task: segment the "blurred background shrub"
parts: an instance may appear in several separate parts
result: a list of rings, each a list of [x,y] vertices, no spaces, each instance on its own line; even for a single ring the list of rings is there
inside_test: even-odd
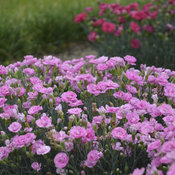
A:
[[[174,69],[175,63],[175,0],[167,0],[169,1],[161,0],[150,0],[145,3],[140,4],[133,2],[124,6],[119,3],[100,3],[98,13],[94,14],[95,13],[87,12],[81,13],[75,17],[76,23],[80,23],[85,30],[87,34],[89,41],[92,45],[97,51],[99,55],[116,56],[116,55],[123,56],[127,54],[134,55],[137,59],[137,65],[143,64],[161,66]],[[81,19],[84,14],[85,18]]]
[[[50,54],[54,55],[59,53],[66,48],[69,43],[75,42],[86,39],[86,36],[82,28],[74,23],[74,17],[79,13],[89,6],[94,6],[94,14],[98,9],[98,3],[100,3],[100,0],[39,0],[32,0],[28,1],[20,0],[0,0],[0,64],[4,64],[6,65],[17,60],[22,59],[24,55],[31,54],[35,56],[41,56]],[[105,2],[111,3],[113,2],[121,2],[119,0],[106,0]],[[126,4],[132,2],[128,0],[123,1],[120,3]],[[137,2],[142,3],[147,0],[137,0]]]

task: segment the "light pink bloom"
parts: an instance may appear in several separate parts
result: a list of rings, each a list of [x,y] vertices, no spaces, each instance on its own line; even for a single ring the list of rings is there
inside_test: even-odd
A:
[[[175,141],[168,141],[164,143],[161,149],[162,152],[165,153],[172,151],[175,149]]]
[[[82,111],[82,109],[80,108],[72,108],[68,110],[68,113],[71,114],[76,115],[80,115]]]
[[[63,140],[69,136],[63,131],[59,131],[61,132],[57,132],[52,136],[59,142],[65,141]]]
[[[161,145],[161,141],[159,140],[157,140],[149,144],[148,145],[147,151],[151,151],[156,149],[160,147]]]
[[[31,100],[35,100],[37,98],[38,94],[38,92],[36,91],[34,92],[28,92],[28,99]]]
[[[40,171],[41,167],[41,162],[40,164],[37,162],[33,162],[31,165],[32,168],[37,171]]]
[[[8,126],[9,131],[16,133],[20,130],[22,126],[21,125],[21,124],[17,122],[12,122],[14,123],[10,124],[9,128]]]
[[[132,113],[128,113],[126,117],[128,121],[128,124],[132,124],[130,125],[138,123],[140,119],[138,114],[135,112],[130,112]]]
[[[43,145],[39,147],[36,151],[37,155],[44,155],[50,152],[51,149],[50,146]]]
[[[19,97],[23,96],[26,91],[27,90],[23,87],[19,87],[15,89],[15,95]]]
[[[167,175],[174,175],[175,173],[175,163],[173,163],[170,167],[167,173]]]
[[[113,129],[111,133],[112,137],[115,139],[125,140],[127,136],[127,134],[126,130],[122,129],[124,128],[118,127],[114,129]]]
[[[25,68],[24,70],[23,68],[23,73],[28,75],[31,76],[35,74],[35,73],[34,69],[29,68]]]
[[[94,84],[89,84],[87,87],[87,91],[90,93],[95,95],[96,96],[100,94],[100,90],[98,86]]]
[[[10,152],[10,149],[7,147],[0,147],[0,160],[4,160],[2,159],[7,158]]]
[[[12,143],[10,144],[16,149],[17,149],[21,148],[25,146],[29,146],[34,140],[36,137],[37,136],[33,133],[26,133],[28,134],[17,136],[19,135],[14,136],[11,140]]]
[[[138,75],[138,73],[134,71],[131,71],[127,70],[126,74],[125,74],[128,79],[134,81],[138,82],[141,81],[142,81],[142,77]]]
[[[48,128],[52,126],[51,122],[53,121],[47,116],[45,115],[47,114],[43,113],[40,119],[36,120],[36,125],[39,127],[44,128]]]
[[[95,64],[98,64],[106,62],[108,59],[108,57],[102,56],[97,59],[92,59],[88,62]]]
[[[97,65],[97,70],[102,71],[104,71],[108,69],[108,66],[106,64],[102,63],[101,63]]]
[[[173,114],[173,110],[171,106],[168,104],[163,104],[158,107],[158,108],[162,115],[172,115]]]
[[[5,98],[0,98],[0,107],[1,109],[4,105],[4,103],[8,100]]]
[[[143,175],[145,170],[145,168],[140,168],[142,169],[136,168],[132,174],[130,175]]]
[[[1,65],[0,66],[0,75],[4,75],[8,74],[8,72],[5,66]]]
[[[141,133],[144,134],[153,133],[154,131],[153,125],[152,127],[150,123],[151,122],[144,121],[146,122],[141,123],[140,130]]]
[[[103,155],[103,153],[96,150],[93,150],[89,152],[87,156],[87,160],[85,160],[85,166],[89,167],[90,168],[91,168],[96,165],[96,164],[98,161]]]
[[[93,129],[89,128],[90,129],[86,129],[86,133],[87,133],[85,137],[83,138],[83,142],[89,142],[93,140],[97,140],[97,136],[96,138],[95,133]]]
[[[68,92],[64,92],[61,96],[62,101],[68,103],[72,103],[76,101],[77,100],[77,96],[76,93],[75,93],[71,91],[66,91]]]
[[[130,93],[126,93],[122,91],[119,91],[115,93],[112,95],[116,98],[123,99],[121,100],[128,101],[128,102],[132,99],[132,95]]]
[[[56,167],[58,168],[62,168],[66,167],[67,163],[68,165],[69,159],[69,158],[66,153],[60,152],[62,153],[59,153],[55,156],[54,161]]]
[[[130,85],[126,85],[127,90],[131,93],[133,94],[137,94],[138,93],[136,88],[135,87]]]
[[[127,54],[124,58],[126,62],[127,60],[127,62],[132,65],[136,65],[135,62],[136,62],[136,58],[132,56],[128,55]]]
[[[11,95],[12,93],[10,89],[11,89],[9,86],[5,85],[3,86],[1,86],[0,89],[0,96],[3,97],[8,96],[6,95]]]
[[[32,145],[32,152],[35,154],[38,148],[39,148],[44,145],[44,142],[42,140],[39,140],[35,141]]]
[[[28,111],[29,114],[32,115],[36,114],[40,111],[43,110],[42,106],[34,106],[30,107],[30,109]]]
[[[87,133],[86,132],[85,128],[78,126],[74,126],[70,131],[70,137],[74,138],[75,139],[81,138],[85,137]]]
[[[68,141],[69,142],[64,142],[64,145],[67,152],[70,152],[72,149],[73,151],[74,145],[72,142]]]

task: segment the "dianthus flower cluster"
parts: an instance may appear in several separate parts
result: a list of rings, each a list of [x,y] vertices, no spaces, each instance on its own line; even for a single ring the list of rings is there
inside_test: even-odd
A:
[[[7,66],[0,66],[0,172],[7,174],[58,174],[62,175],[71,174],[77,174],[81,175],[90,174],[120,174],[141,175],[145,174],[150,175],[156,174],[161,175],[166,174],[171,175],[175,175],[175,111],[174,107],[175,101],[175,72],[169,69],[159,68],[152,66],[141,65],[139,69],[135,69],[136,58],[127,54],[124,58],[120,57],[110,57],[104,56],[97,58],[93,55],[89,55],[84,58],[63,61],[56,57],[52,56],[46,56],[42,59],[38,59],[30,55],[24,57],[24,60]],[[146,17],[142,14],[138,19],[137,14],[133,13],[134,18],[141,20]],[[82,16],[77,19],[82,20]],[[107,8],[104,5],[102,9]]]

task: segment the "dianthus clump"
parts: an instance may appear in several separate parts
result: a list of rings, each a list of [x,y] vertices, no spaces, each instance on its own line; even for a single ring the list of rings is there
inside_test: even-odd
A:
[[[58,57],[47,56],[42,59],[38,59],[30,55],[25,57],[24,61],[11,64],[6,67],[0,65],[0,172],[7,174],[56,174],[64,175],[69,174],[79,174],[83,175],[88,174],[122,174],[141,175],[146,174],[150,175],[155,174],[174,174],[175,124],[175,111],[174,107],[175,99],[175,88],[174,81],[175,72],[165,68],[148,67],[145,65],[141,65],[139,70],[134,68],[137,59],[133,56],[127,55],[123,58],[102,56],[98,58],[94,55],[89,55],[84,58],[62,61]],[[83,20],[83,15],[78,18]]]

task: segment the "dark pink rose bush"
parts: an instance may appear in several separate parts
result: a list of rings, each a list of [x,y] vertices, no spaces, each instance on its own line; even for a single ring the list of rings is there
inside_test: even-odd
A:
[[[173,68],[175,61],[174,57],[175,53],[174,41],[175,39],[175,29],[174,31],[175,23],[175,5],[174,1],[168,0],[149,0],[148,3],[141,7],[139,7],[138,3],[133,3],[126,6],[123,6],[117,3],[110,4],[101,2],[98,7],[96,11],[91,8],[90,12],[85,11],[75,17],[76,23],[80,23],[83,28],[88,36],[89,43],[95,48],[100,56],[104,55],[113,56],[118,55],[125,56],[125,52],[131,55],[135,55],[139,58],[138,61],[138,65],[143,64],[161,66],[174,69]],[[80,18],[81,15],[81,20],[76,21]]]
[[[139,69],[133,68],[136,64],[136,57],[128,55],[121,57],[110,57],[104,56],[97,58],[93,55],[89,55],[84,58],[62,61],[58,58],[53,56],[46,56],[42,59],[38,59],[30,55],[25,57],[23,61],[8,65],[7,67],[0,66],[0,174],[15,175],[23,174],[27,175],[32,174],[54,174],[67,175],[71,174],[82,175],[90,175],[88,174],[101,175],[129,174],[136,175],[175,175],[175,110],[174,106],[175,102],[175,71],[154,66],[148,67],[141,65]],[[138,19],[145,18],[143,14],[139,17],[135,14]],[[107,7],[103,5],[103,10]]]

